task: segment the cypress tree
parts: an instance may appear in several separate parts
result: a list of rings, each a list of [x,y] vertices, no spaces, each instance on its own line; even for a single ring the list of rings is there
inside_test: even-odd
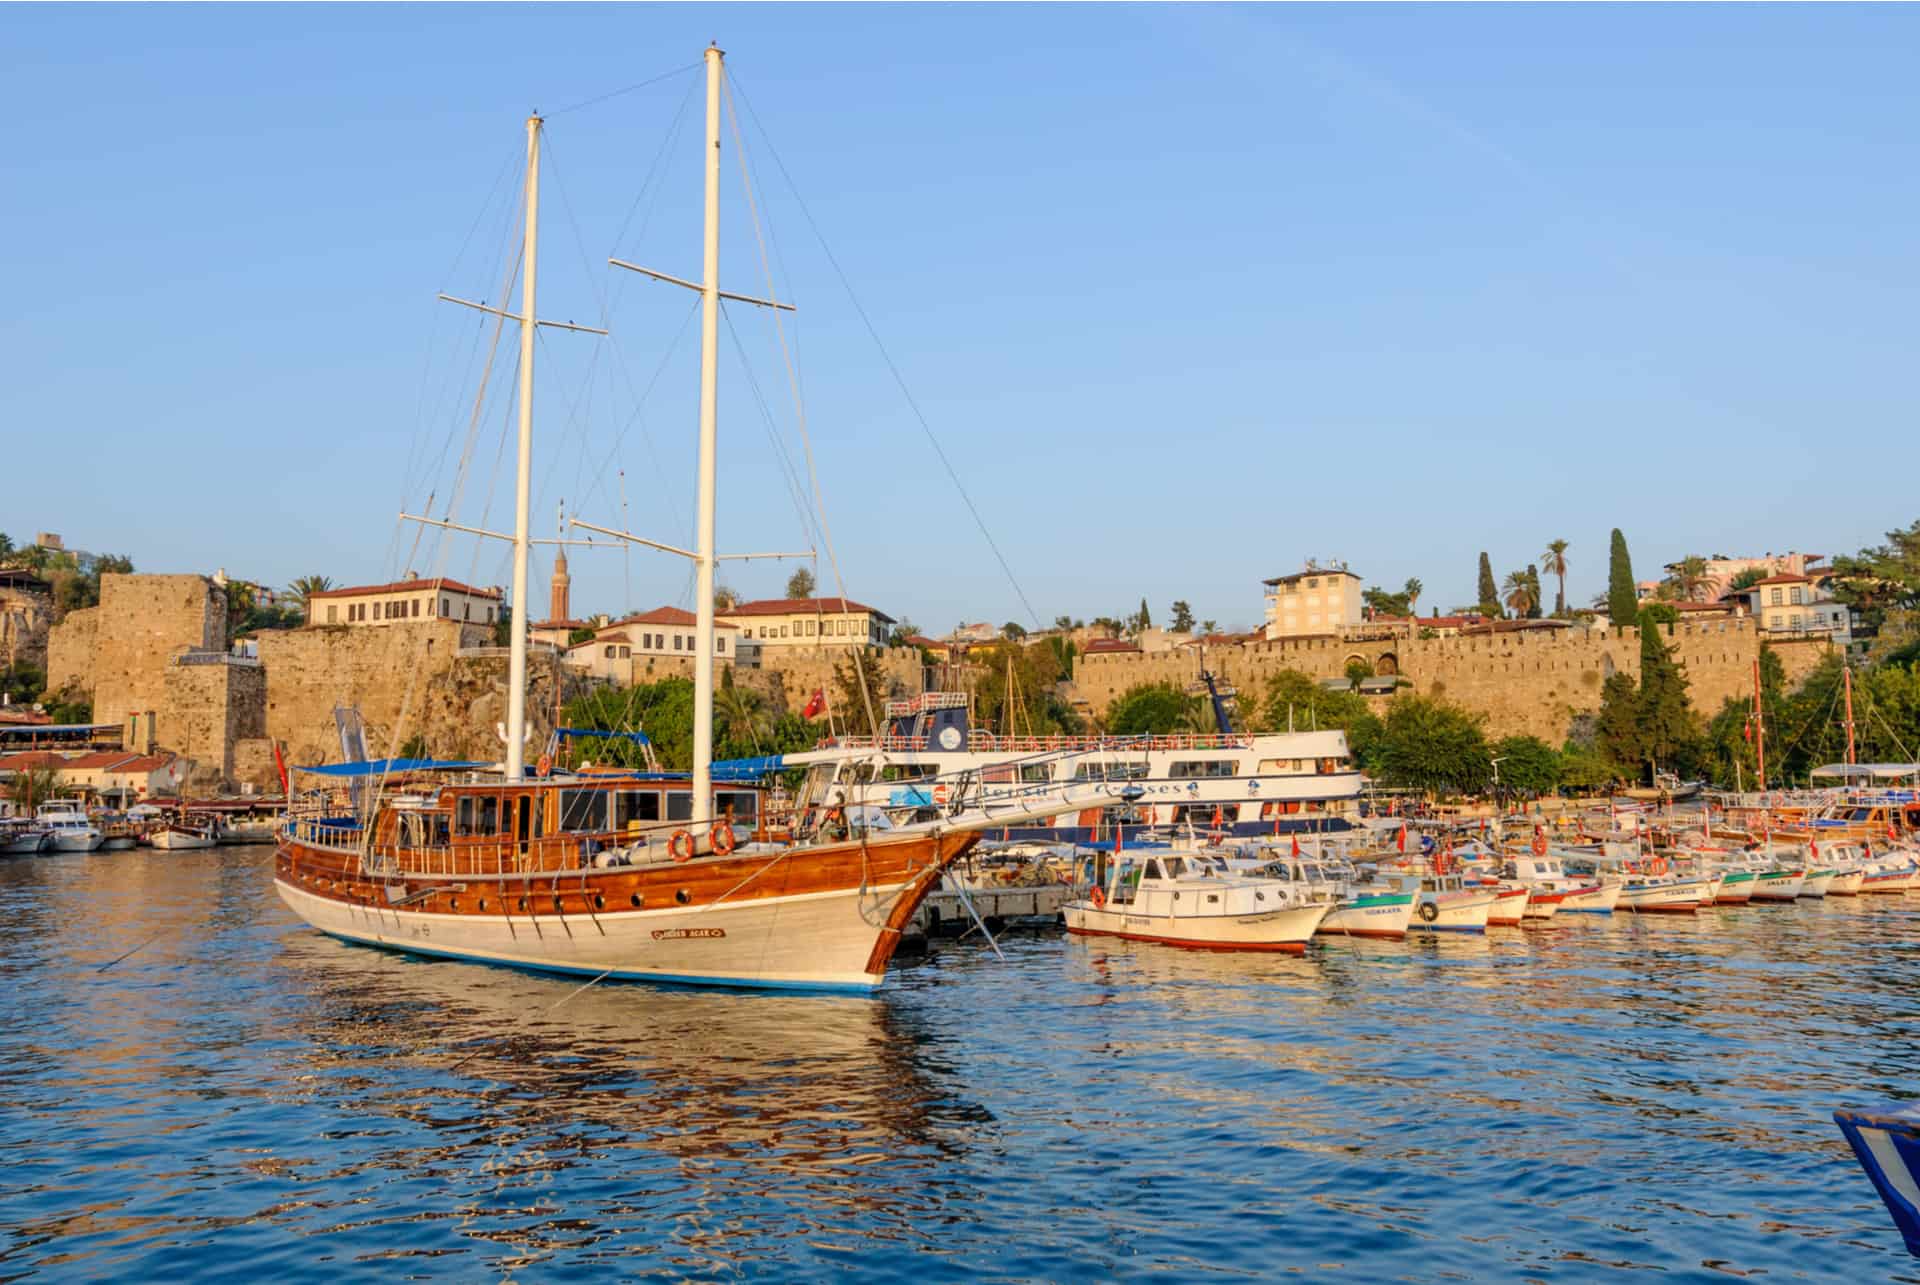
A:
[[[1688,697],[1688,685],[1683,665],[1675,662],[1663,640],[1658,622],[1641,617],[1641,669],[1636,715],[1640,755],[1652,768],[1664,763],[1670,766],[1694,745],[1697,735]]]
[[[1478,581],[1478,597],[1482,611],[1490,617],[1499,615],[1500,594],[1497,582],[1492,571],[1489,556],[1486,552],[1482,551],[1479,556]]]
[[[1525,570],[1531,594],[1531,605],[1527,613],[1528,618],[1538,619],[1542,617],[1542,595],[1539,571],[1536,564],[1529,564]]]
[[[1616,628],[1635,624],[1638,617],[1637,595],[1628,550],[1623,533],[1617,528],[1612,530],[1609,560],[1608,611],[1610,621]]]

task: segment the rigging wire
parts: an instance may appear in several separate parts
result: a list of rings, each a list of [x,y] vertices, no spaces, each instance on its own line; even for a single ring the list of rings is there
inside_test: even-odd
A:
[[[1041,626],[1042,622],[945,451],[855,291],[849,278],[832,250],[745,92],[742,88],[739,96],[749,118],[754,124],[834,272],[946,473],[1036,628]],[[730,104],[737,77],[730,74],[726,82]]]
[[[674,69],[625,87],[607,92],[560,109],[547,115],[552,116],[567,114],[597,105],[623,95],[637,91],[698,69],[704,64],[704,60]]]

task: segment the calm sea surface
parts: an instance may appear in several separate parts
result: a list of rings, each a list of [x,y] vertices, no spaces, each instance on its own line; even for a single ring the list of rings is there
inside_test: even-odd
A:
[[[765,997],[572,984],[449,962],[423,962],[330,941],[298,925],[272,894],[268,848],[11,859],[0,864],[0,957],[8,1015],[0,1034],[0,1275],[139,1278],[509,1277],[1032,1278],[1593,1279],[1627,1276],[1920,1281],[1887,1216],[1829,1121],[1833,1105],[1920,1093],[1920,896],[1712,912],[1695,919],[1587,919],[1479,939],[1319,946],[1305,959],[1218,956],[1041,934],[1009,938],[1006,963],[971,943],[904,964],[878,999]]]

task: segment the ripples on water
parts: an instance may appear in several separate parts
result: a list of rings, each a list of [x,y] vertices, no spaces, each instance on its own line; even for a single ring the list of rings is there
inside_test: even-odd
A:
[[[267,848],[15,859],[0,865],[0,954],[10,1018],[0,1036],[0,1279],[39,1271],[89,1277],[578,1276],[651,1272],[678,1276],[1106,1278],[1114,1276],[1584,1279],[1639,1269],[1674,1276],[1920,1281],[1881,1205],[1829,1121],[1833,1105],[1913,1095],[1919,896],[1717,911],[1695,919],[1588,919],[1434,943],[1332,943],[1303,959],[1235,957],[1040,935],[1008,939],[1004,965],[981,947],[951,946],[902,967],[879,999],[765,997],[575,984],[346,946],[301,927],[272,895]]]

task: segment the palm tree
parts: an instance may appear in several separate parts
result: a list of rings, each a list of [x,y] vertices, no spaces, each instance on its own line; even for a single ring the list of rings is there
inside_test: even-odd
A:
[[[1566,613],[1565,582],[1568,566],[1565,554],[1571,543],[1564,539],[1554,539],[1549,542],[1539,561],[1541,568],[1548,573],[1558,577],[1559,583],[1556,598],[1555,616],[1562,616]]]
[[[1417,615],[1417,602],[1425,587],[1418,578],[1409,578],[1405,583],[1403,591],[1408,601],[1408,612],[1409,616]]]
[[[726,681],[714,692],[714,712],[721,729],[721,740],[737,745],[761,745],[771,732],[774,721],[758,693],[734,685],[729,671]]]
[[[1530,611],[1534,604],[1534,593],[1530,579],[1524,571],[1516,571],[1507,576],[1504,583],[1504,604],[1518,616],[1523,617]]]
[[[1707,562],[1701,555],[1688,555],[1672,567],[1672,579],[1680,598],[1685,601],[1695,601],[1698,593],[1707,583]]]
[[[295,579],[288,588],[288,595],[305,613],[310,596],[327,591],[333,586],[330,578],[322,575],[309,575]]]

